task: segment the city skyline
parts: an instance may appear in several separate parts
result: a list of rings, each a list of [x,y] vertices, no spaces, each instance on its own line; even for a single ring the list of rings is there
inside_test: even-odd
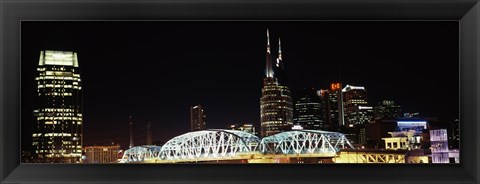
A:
[[[316,24],[309,22],[299,26],[300,22],[292,23],[255,23],[241,22],[237,24],[229,23],[209,23],[205,26],[199,23],[131,23],[122,30],[122,23],[49,23],[44,24],[64,24],[67,34],[50,30],[28,32],[38,23],[29,23],[22,28],[22,40],[29,40],[27,44],[22,42],[22,55],[22,93],[22,97],[28,96],[29,70],[31,66],[24,63],[35,63],[39,50],[70,50],[78,53],[81,66],[81,74],[84,78],[85,144],[105,144],[111,141],[119,142],[125,147],[125,140],[129,140],[128,129],[129,115],[133,115],[135,131],[135,146],[141,143],[148,122],[152,122],[153,141],[160,140],[164,141],[175,136],[189,131],[189,107],[198,104],[203,104],[209,116],[207,122],[207,128],[222,128],[229,124],[240,123],[251,123],[260,128],[258,100],[260,96],[261,82],[264,74],[265,32],[268,27],[276,37],[282,37],[282,52],[292,92],[302,87],[313,87],[326,90],[331,82],[340,81],[345,85],[362,85],[368,89],[369,105],[374,105],[384,99],[392,99],[408,112],[413,111],[429,116],[437,116],[450,113],[451,119],[458,115],[458,28],[453,22],[446,27],[457,32],[441,33],[429,31],[438,29],[439,23],[428,22],[429,26],[411,22],[416,29],[406,33],[402,38],[412,36],[416,31],[421,33],[412,47],[403,49],[412,52],[408,56],[398,55],[399,58],[418,57],[422,59],[429,58],[428,54],[436,53],[442,56],[431,55],[438,63],[439,68],[428,64],[409,61],[402,62],[395,68],[378,60],[385,59],[375,55],[381,48],[370,43],[363,45],[372,47],[355,48],[351,45],[342,48],[356,56],[342,56],[328,53],[335,50],[339,54],[341,49],[331,48],[324,53],[320,51],[335,40],[341,43],[359,44],[359,40],[348,42],[348,38],[355,37],[339,33],[335,36],[333,26],[344,27],[353,27],[362,23],[320,22]],[[391,70],[403,75],[400,71],[415,75],[415,71],[420,72],[414,78],[420,81],[411,81],[412,76],[403,76],[403,87],[399,76],[386,77],[382,74],[392,74],[382,70]],[[421,86],[439,90],[440,79],[444,79],[446,88],[441,91],[443,95],[420,91]],[[81,36],[81,31],[71,33],[83,25],[87,27],[101,27],[98,32],[88,32]],[[382,22],[390,30],[384,36],[401,27],[393,23]],[[456,96],[455,100],[448,98],[442,103],[431,100],[445,95]],[[25,126],[29,111],[22,111],[22,130],[29,130]],[[322,28],[336,39],[314,34]],[[174,35],[170,38],[154,35],[155,31],[162,31]],[[369,28],[362,28],[356,37],[374,30],[375,25]],[[426,42],[457,43],[452,51],[448,44],[437,45]],[[408,42],[413,40],[400,40],[395,35],[388,38],[401,42]],[[422,56],[417,47],[430,45],[422,51],[427,53]],[[447,110],[439,108],[435,103],[446,104]],[[361,58],[360,62],[352,62],[347,58]],[[447,37],[443,42],[438,40],[438,34]],[[379,72],[372,68],[373,64],[381,66]],[[177,63],[163,62],[162,55],[171,61]],[[310,47],[321,47],[315,55],[311,52],[316,50]],[[329,55],[332,59],[322,59],[322,54]],[[252,29],[242,29],[242,25],[250,25]],[[28,100],[22,100],[22,105],[28,105]],[[376,58],[374,63],[369,62],[368,58]],[[119,90],[106,94],[111,88]],[[380,36],[373,42],[382,42]],[[146,30],[150,34],[138,35]],[[152,28],[140,31],[135,28]],[[45,38],[33,38],[43,34]],[[427,106],[421,103],[425,101],[430,102]],[[389,45],[394,50],[401,48]],[[428,69],[435,68],[439,71],[429,71]],[[118,28],[119,32],[108,32]],[[387,59],[397,62],[397,58]],[[396,24],[408,24],[403,21]],[[456,70],[452,71],[452,66],[456,66]],[[162,38],[166,45],[161,45]],[[383,24],[367,22],[366,24]],[[152,37],[151,41],[147,40],[148,36]],[[325,38],[325,42],[317,42]],[[200,28],[191,30],[185,28]],[[383,81],[391,79],[390,83]],[[334,46],[342,45],[337,42]],[[429,85],[424,82],[430,80]],[[107,82],[98,82],[103,79]]]

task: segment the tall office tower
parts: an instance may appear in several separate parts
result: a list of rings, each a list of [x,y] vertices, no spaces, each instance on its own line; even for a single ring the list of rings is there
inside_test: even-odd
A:
[[[335,82],[330,84],[330,88],[327,90],[321,90],[320,92],[325,104],[324,105],[326,113],[326,123],[331,129],[335,129],[341,126],[345,125],[344,120],[344,111],[343,94],[341,90],[342,88],[342,84],[338,82]]]
[[[346,119],[345,124],[349,125],[353,125],[369,123],[371,121],[373,114],[373,108],[368,105],[367,93],[365,88],[361,86],[355,86],[347,85],[342,91],[345,97],[345,115]]]
[[[450,143],[449,142],[450,148],[455,149],[459,149],[460,138],[459,131],[460,133],[459,125],[460,123],[458,118],[450,122],[451,133],[449,137]]]
[[[329,93],[327,92],[330,90],[326,89],[319,89],[321,90],[317,90],[317,95],[319,96],[320,100],[322,115],[321,113],[320,117],[323,121],[324,126],[325,128],[323,129],[331,131],[332,129],[333,131],[332,126],[330,123],[328,108],[328,102],[329,98],[328,97]]]
[[[375,118],[390,119],[395,119],[403,116],[401,106],[395,104],[395,102],[391,100],[384,100],[380,102],[379,102],[377,106],[375,107],[374,108],[374,116]]]
[[[81,160],[83,139],[82,132],[83,125],[82,104],[82,90],[77,53],[68,51],[55,51],[47,50],[40,52],[39,62],[35,79],[37,88],[36,93],[36,104],[34,110],[34,122],[32,136],[32,144],[36,158],[36,162],[55,163],[77,163]]]
[[[317,94],[315,88],[305,88],[300,90],[297,96],[298,96],[295,103],[294,114],[294,123],[299,124],[305,129],[320,130],[325,128],[324,121],[322,118],[323,111],[320,97]]]
[[[263,81],[262,95],[260,99],[261,135],[263,137],[273,135],[277,133],[290,130],[293,124],[293,106],[291,97],[290,90],[286,85],[279,83],[275,75],[274,69],[272,65],[272,61],[269,38],[269,32],[267,29],[267,43],[266,64],[266,68],[265,72],[266,76]],[[280,62],[277,66],[281,66],[282,59],[276,61]],[[281,58],[281,52],[279,52],[279,58]]]
[[[205,130],[206,128],[206,116],[203,108],[202,105],[197,105],[190,108],[190,115],[191,113],[190,119],[191,131]]]

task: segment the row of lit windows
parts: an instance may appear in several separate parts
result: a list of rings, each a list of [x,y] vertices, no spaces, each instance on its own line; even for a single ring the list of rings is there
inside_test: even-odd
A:
[[[71,93],[60,93],[54,92],[52,93],[46,93],[45,96],[73,96],[73,94]],[[39,97],[41,95],[39,92]]]
[[[278,126],[279,124],[283,124],[287,123],[288,124],[292,124],[291,122],[277,121],[266,121],[261,123],[263,127],[264,126],[269,126],[267,125],[274,126]]]
[[[277,111],[269,111],[271,112],[267,112],[261,113],[262,116],[273,115],[277,115]]]
[[[47,83],[52,84],[67,84],[68,81],[60,80],[41,80],[43,81],[38,81],[37,83],[38,85]]]
[[[319,106],[322,104],[315,102],[309,102],[305,103],[299,102],[301,103],[296,103],[296,105],[319,105]]]
[[[47,96],[72,96],[72,93],[61,93],[65,91],[65,88],[58,88],[61,90],[53,90],[53,92],[45,93],[44,92],[43,95]],[[80,90],[83,88],[78,86],[74,86],[70,89],[75,89]],[[42,94],[40,93],[38,93],[38,96],[41,96]],[[39,92],[41,91],[37,90],[37,92]],[[57,92],[54,91],[59,91]]]
[[[290,101],[284,100],[279,100],[273,99],[275,100],[266,100],[262,99],[261,102],[263,104],[267,105],[269,104],[274,105],[278,103],[287,103]]]
[[[67,153],[67,151],[65,150],[37,150],[34,152],[39,153]],[[62,154],[62,156],[70,155],[74,155],[77,156],[75,155],[81,156],[81,154]],[[82,152],[81,149],[79,150],[72,150],[72,152],[76,152],[80,153]],[[50,155],[46,155],[47,157]]]
[[[82,118],[78,118],[74,116],[75,117],[57,117],[49,116],[45,117],[41,116],[43,117],[37,117],[37,120],[69,120],[80,121],[84,120]],[[81,122],[77,122],[77,124],[81,124]],[[56,124],[55,122],[54,124]]]
[[[48,75],[63,76],[72,76],[72,72],[56,71],[46,71],[45,74]]]
[[[41,112],[75,112],[75,109],[63,108],[45,108],[41,109]],[[81,113],[78,113],[79,116],[81,116]]]
[[[46,84],[44,85],[40,85],[36,86],[40,89],[41,88],[67,88],[80,89],[82,88],[77,85],[73,85],[57,84]]]
[[[63,124],[65,123],[54,121],[47,121],[43,124],[49,125],[50,124]],[[77,122],[71,122],[74,124],[80,125],[83,123],[79,121]]]
[[[81,79],[79,77],[63,76],[38,76],[40,77],[36,77],[35,80],[41,80],[50,79],[65,80],[71,80],[81,82]]]
[[[72,136],[71,133],[46,133],[45,132],[44,137],[51,137],[49,136],[58,137],[56,136],[64,137],[68,137]],[[37,136],[41,136],[41,132],[39,135],[38,133]],[[34,138],[36,135],[34,134],[33,134]]]
[[[73,117],[69,117],[55,116],[46,116],[42,117],[38,117],[37,120],[80,120],[81,122],[82,118],[78,118],[74,116]],[[55,114],[59,115],[57,114],[63,114],[61,113],[55,113]],[[77,116],[82,116],[79,114],[77,114]]]
[[[54,112],[53,115],[56,116],[74,116],[78,114],[75,113],[69,113],[71,112],[66,113],[58,112]],[[44,118],[38,117],[37,119],[40,120]],[[39,115],[42,116],[40,115],[44,115],[44,113],[40,113]]]
[[[66,137],[69,137],[73,135],[70,133],[47,133],[46,132],[45,137],[56,136],[61,136],[66,135]],[[42,136],[42,133],[34,133],[33,132],[32,137],[38,137]],[[75,133],[74,132],[73,136],[76,136],[79,134]],[[76,140],[78,139],[73,139]],[[77,137],[73,137],[75,138]]]
[[[64,150],[69,150],[81,148],[81,145],[69,145],[65,146],[61,145],[62,146],[58,146]],[[54,148],[57,148],[53,145],[46,145],[48,146],[37,147],[37,150],[48,150],[59,151],[59,150]],[[50,141],[47,143],[52,144],[52,142]]]

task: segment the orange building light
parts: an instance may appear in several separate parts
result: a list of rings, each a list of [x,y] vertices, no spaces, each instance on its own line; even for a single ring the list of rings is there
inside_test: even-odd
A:
[[[331,85],[331,89],[332,91],[339,90],[341,87],[340,83],[332,83]]]

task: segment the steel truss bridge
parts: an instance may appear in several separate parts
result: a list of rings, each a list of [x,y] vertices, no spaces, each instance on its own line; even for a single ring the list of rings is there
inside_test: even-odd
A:
[[[246,160],[272,158],[277,158],[281,157],[285,158],[292,157],[335,157],[339,151],[346,148],[355,149],[343,133],[314,130],[294,130],[280,133],[261,139],[254,135],[243,131],[218,129],[211,129],[186,133],[173,138],[160,147],[150,145],[134,147],[125,151],[119,163],[165,163],[188,162],[194,162],[236,160]]]

